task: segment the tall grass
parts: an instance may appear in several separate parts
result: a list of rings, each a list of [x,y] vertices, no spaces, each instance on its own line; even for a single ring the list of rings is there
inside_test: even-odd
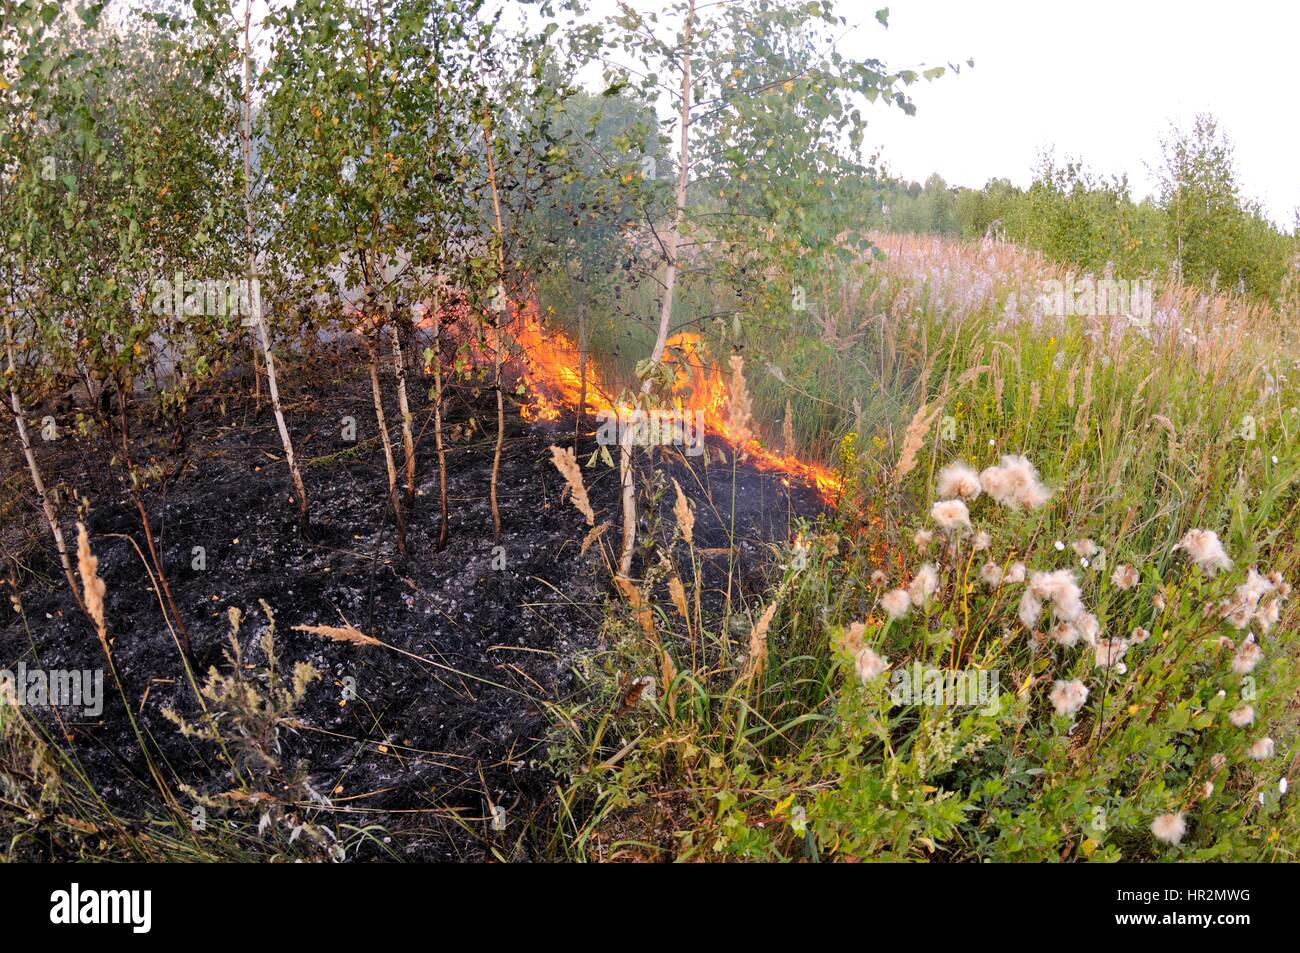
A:
[[[1300,503],[1295,318],[1246,301],[1174,286],[1160,288],[1150,322],[1128,315],[1058,318],[1033,305],[1044,281],[1062,270],[1002,242],[962,243],[892,234],[878,238],[888,258],[836,276],[836,296],[766,355],[781,371],[753,381],[755,416],[778,421],[786,399],[802,401],[804,445],[834,446],[854,476],[837,517],[806,534],[807,558],[789,559],[773,584],[762,672],[742,679],[742,664],[694,663],[671,612],[660,613],[656,643],[677,657],[676,674],[652,705],[621,706],[618,684],[592,668],[592,702],[561,719],[559,764],[569,773],[567,825],[556,835],[556,850],[591,857],[922,859],[1296,859],[1300,826],[1280,782],[1295,779],[1297,664],[1294,614],[1285,602],[1280,625],[1256,634],[1264,659],[1248,676],[1233,671],[1232,660],[1246,635],[1221,617],[1250,566],[1294,579]],[[1025,454],[1055,492],[1041,510],[1013,512],[984,497],[969,506],[974,527],[991,535],[988,553],[938,533],[922,552],[938,469],[958,458],[982,470],[1006,454]],[[1047,638],[1048,618],[1030,630],[1016,618],[1024,585],[988,586],[979,576],[986,559],[1002,567],[1024,560],[1031,570],[1073,569],[1103,637],[1131,638],[1124,669],[1096,665],[1090,646],[1063,647]],[[998,671],[1000,702],[986,708],[892,703],[890,675],[860,682],[854,664],[862,647],[887,657],[894,672],[917,662],[945,669]],[[638,630],[613,618],[606,670],[642,674],[665,668]],[[926,560],[938,567],[939,585],[932,601],[899,620],[888,620],[878,601],[887,589],[907,585]],[[1192,527],[1215,530],[1236,563],[1233,572],[1206,577],[1175,546]],[[938,411],[910,473],[899,474],[904,430],[922,405]],[[1074,717],[1057,715],[1049,698],[1055,681],[1079,679],[1089,699]],[[1178,845],[1156,839],[1150,825],[1167,812],[1186,816],[1188,832]],[[1137,567],[1137,584],[1125,590],[1111,579],[1119,563]],[[1227,714],[1250,704],[1255,721],[1239,728]],[[1085,560],[1068,544],[1087,539],[1102,551]],[[750,367],[762,341],[748,340]]]

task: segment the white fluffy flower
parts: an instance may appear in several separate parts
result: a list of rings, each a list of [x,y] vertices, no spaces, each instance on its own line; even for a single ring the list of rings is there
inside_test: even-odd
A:
[[[1184,814],[1180,812],[1160,814],[1152,822],[1150,829],[1152,833],[1158,840],[1173,845],[1178,845],[1186,834],[1186,823]]]
[[[1082,681],[1076,679],[1070,681],[1056,680],[1049,695],[1049,699],[1058,716],[1069,717],[1077,713],[1086,702],[1089,693],[1087,688]]]
[[[1263,737],[1252,744],[1249,750],[1250,757],[1255,760],[1263,760],[1273,756],[1275,749],[1275,743],[1271,737]]]
[[[912,605],[912,600],[907,590],[901,589],[894,589],[884,595],[881,599],[881,605],[891,620],[897,620],[906,616]]]
[[[855,664],[857,676],[862,683],[866,684],[881,675],[888,667],[888,659],[876,654],[870,647],[864,647],[856,653]]]
[[[1016,509],[1036,509],[1045,504],[1050,497],[1050,491],[1042,483],[1035,467],[1022,455],[1002,455],[1000,465],[987,468],[981,472],[979,479],[983,490],[1001,505]]]
[[[970,529],[971,525],[968,508],[964,502],[958,499],[937,501],[932,507],[930,515],[941,529],[951,533],[961,529]]]
[[[1028,587],[1022,596],[1018,610],[1018,616],[1023,625],[1027,628],[1032,629],[1036,626],[1042,610],[1042,601],[1036,597],[1032,589]]]
[[[937,572],[934,566],[927,562],[920,566],[908,587],[908,593],[914,605],[921,606],[927,604],[937,588],[938,582]]]
[[[1189,530],[1175,548],[1181,548],[1201,571],[1210,576],[1221,570],[1230,570],[1233,565],[1215,531],[1196,528]]]
[[[1255,719],[1255,714],[1252,706],[1248,704],[1244,704],[1230,711],[1229,719],[1234,726],[1239,728],[1243,728],[1247,727],[1253,723]]]
[[[1262,657],[1262,652],[1254,641],[1247,640],[1238,647],[1231,662],[1231,668],[1233,672],[1240,675],[1249,674],[1258,664]]]
[[[1099,667],[1109,667],[1118,665],[1129,647],[1123,639],[1105,638],[1096,641],[1094,648],[1095,664]]]
[[[1120,564],[1113,572],[1111,578],[1112,583],[1118,588],[1122,590],[1128,590],[1134,587],[1139,579],[1139,574],[1136,568],[1129,564]]]
[[[981,494],[981,484],[979,474],[967,464],[961,461],[957,461],[942,468],[937,477],[937,496],[946,499],[957,497],[968,500],[975,500]]]

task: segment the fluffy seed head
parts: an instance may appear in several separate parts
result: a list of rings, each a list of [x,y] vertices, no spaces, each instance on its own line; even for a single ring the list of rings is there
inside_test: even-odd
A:
[[[952,533],[962,529],[970,530],[971,526],[968,509],[965,503],[958,499],[938,501],[931,508],[931,516],[939,527],[947,532]]]
[[[956,461],[943,468],[938,474],[936,492],[940,499],[951,499],[957,497],[967,500],[975,500],[981,494],[981,484],[979,474],[967,464],[961,461]]]
[[[1229,718],[1234,727],[1243,728],[1247,727],[1253,723],[1255,719],[1255,714],[1252,706],[1244,704],[1230,711]]]
[[[1175,548],[1181,548],[1198,568],[1207,575],[1213,575],[1222,570],[1230,570],[1233,565],[1215,531],[1197,528],[1189,530]]]
[[[901,589],[894,589],[884,595],[881,599],[881,605],[891,620],[897,620],[906,616],[912,605],[912,600],[907,590]]]
[[[855,666],[857,676],[862,683],[866,684],[873,680],[883,673],[888,667],[887,659],[877,654],[869,647],[864,647],[856,653]]]
[[[1250,757],[1255,760],[1264,760],[1272,756],[1275,750],[1275,745],[1272,737],[1263,737],[1252,744],[1249,750]]]
[[[1058,716],[1070,717],[1077,713],[1086,702],[1089,693],[1087,688],[1081,680],[1056,680],[1049,695],[1049,699]]]
[[[1153,835],[1160,841],[1173,845],[1178,845],[1186,834],[1186,823],[1184,814],[1180,812],[1160,814],[1153,821],[1150,828]]]
[[[1113,572],[1111,578],[1112,583],[1118,588],[1122,590],[1128,590],[1135,586],[1139,578],[1139,574],[1136,568],[1129,564],[1120,564]]]

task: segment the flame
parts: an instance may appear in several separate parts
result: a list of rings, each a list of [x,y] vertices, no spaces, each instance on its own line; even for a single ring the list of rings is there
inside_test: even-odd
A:
[[[674,381],[670,390],[676,405],[688,412],[702,411],[706,432],[719,436],[738,453],[748,456],[759,469],[788,473],[814,486],[826,501],[833,501],[843,488],[843,476],[826,466],[767,448],[754,435],[737,435],[727,418],[728,384],[718,367],[708,359],[699,335],[689,332],[679,332],[667,340],[663,362],[673,369]],[[524,419],[558,421],[565,409],[577,411],[582,400],[581,351],[560,329],[544,327],[532,304],[519,311],[514,330],[515,343],[525,352],[523,376],[531,398],[520,410]],[[631,406],[618,405],[590,360],[587,367],[586,409],[590,412],[613,411],[628,414]]]

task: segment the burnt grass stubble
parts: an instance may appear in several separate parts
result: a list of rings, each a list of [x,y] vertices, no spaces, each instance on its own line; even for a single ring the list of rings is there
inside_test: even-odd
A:
[[[201,683],[211,665],[224,670],[231,606],[245,613],[240,638],[246,660],[264,663],[257,646],[267,623],[259,599],[274,611],[280,670],[304,660],[321,672],[296,716],[302,726],[282,732],[282,763],[306,765],[312,787],[332,800],[315,818],[330,827],[380,825],[388,845],[362,840],[352,859],[481,860],[494,844],[521,860],[541,850],[524,833],[531,819],[547,830],[553,780],[544,764],[545,702],[569,699],[580,689],[570,667],[579,654],[599,651],[611,576],[599,546],[617,547],[619,519],[618,471],[599,463],[583,473],[597,518],[612,523],[600,544],[578,553],[587,528],[567,499],[547,448],[573,444],[574,419],[529,424],[510,400],[499,487],[504,535],[494,544],[488,492],[496,424],[493,391],[462,383],[446,388],[444,434],[477,422],[471,436],[447,442],[449,540],[438,552],[438,476],[432,428],[431,379],[408,370],[418,461],[416,503],[408,516],[407,557],[398,555],[368,379],[355,341],[320,346],[281,373],[285,409],[312,503],[312,532],[302,538],[270,407],[254,407],[250,377],[225,381],[190,405],[184,441],[135,422],[132,452],[138,467],[154,463],[162,474],[144,494],[167,576],[190,633],[195,674]],[[126,535],[145,549],[140,521],[110,458],[109,438],[67,437],[38,447],[48,483],[59,485],[64,499],[89,499],[87,524],[106,588],[106,617],[116,665],[142,730],[158,747],[164,772],[206,794],[229,791],[235,781],[213,745],[185,738],[162,713],[170,707],[194,724],[200,713],[141,559]],[[41,548],[24,554],[20,593],[33,640],[9,606],[0,627],[0,661],[52,669],[103,669],[104,659],[93,630],[70,597],[33,499],[24,536],[40,531]],[[139,824],[162,810],[119,694],[106,673],[102,716],[62,711],[76,754],[108,805]],[[816,491],[741,461],[736,467],[734,595],[753,605],[774,564],[772,542],[786,539],[793,519],[824,509]],[[675,476],[696,507],[696,548],[728,547],[733,473],[730,450],[710,440],[710,459],[657,451],[661,474]],[[340,643],[291,629],[298,624],[343,625],[344,621],[393,645],[512,691],[429,667],[384,648]],[[728,558],[702,557],[706,610],[717,614],[728,579]],[[390,373],[384,379],[387,418],[401,468],[400,423]],[[661,538],[672,533],[672,488],[667,481],[656,515]],[[491,831],[486,793],[507,812],[506,831]],[[597,449],[591,419],[577,448],[582,463]],[[345,415],[357,421],[356,442],[341,439]],[[11,473],[22,461],[14,439],[4,461]],[[49,708],[35,710],[56,736],[62,732]],[[206,549],[206,570],[192,569],[194,546]],[[504,547],[505,569],[493,569],[494,545]],[[355,679],[356,698],[342,704],[347,678]],[[678,545],[679,570],[689,585],[684,546]]]

